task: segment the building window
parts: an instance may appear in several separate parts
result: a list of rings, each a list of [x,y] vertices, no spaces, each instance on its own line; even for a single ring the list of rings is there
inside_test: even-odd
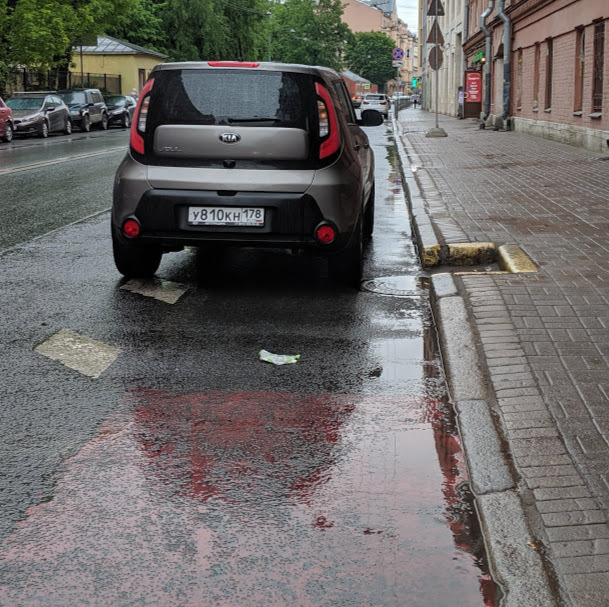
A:
[[[517,66],[516,89],[516,103],[517,109],[521,109],[522,105],[522,95],[523,73],[523,51],[521,47],[517,53]]]
[[[581,112],[583,108],[584,67],[585,65],[585,30],[583,27],[576,30],[576,61],[575,66],[574,107],[574,112]]]
[[[597,22],[594,27],[594,54],[593,79],[592,112],[602,112],[603,88],[604,52],[605,38],[605,26],[604,22]]]
[[[534,73],[533,94],[534,98],[533,103],[533,108],[535,111],[538,109],[539,101],[539,95],[540,73],[540,44],[536,43],[535,47],[534,64]]]
[[[552,103],[552,79],[553,57],[553,43],[552,39],[546,39],[546,50],[545,73],[546,78],[545,85],[545,100],[544,106],[546,110],[551,109]]]

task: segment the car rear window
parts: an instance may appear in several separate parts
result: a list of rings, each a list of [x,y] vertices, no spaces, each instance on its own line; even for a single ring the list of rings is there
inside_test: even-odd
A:
[[[310,121],[311,96],[313,89],[311,76],[305,74],[276,71],[211,69],[184,69],[180,70],[161,70],[153,74],[155,78],[149,112],[149,123],[153,129],[160,124],[180,124],[270,126],[308,129]]]
[[[384,100],[385,96],[380,94],[379,95],[369,94],[370,95],[366,95],[366,100]]]

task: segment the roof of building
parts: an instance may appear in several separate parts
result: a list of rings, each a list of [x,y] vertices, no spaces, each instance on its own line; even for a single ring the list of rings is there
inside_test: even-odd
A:
[[[369,83],[370,81],[358,75],[353,72],[348,70],[341,71],[341,75],[345,77],[354,82],[365,83]]]
[[[396,0],[359,0],[372,7],[377,8],[387,15],[390,15],[396,12]]]
[[[97,36],[97,45],[91,46],[86,45],[82,47],[82,54],[89,54],[122,55],[144,54],[151,55],[165,59],[167,55],[124,41],[113,38],[109,36]],[[81,52],[81,47],[76,45],[75,50]]]

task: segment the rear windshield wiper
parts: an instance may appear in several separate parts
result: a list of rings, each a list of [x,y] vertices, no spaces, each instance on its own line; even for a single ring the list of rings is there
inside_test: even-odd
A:
[[[280,122],[280,120],[276,118],[266,117],[251,117],[247,118],[228,118],[228,123],[243,122],[274,122],[272,123]]]

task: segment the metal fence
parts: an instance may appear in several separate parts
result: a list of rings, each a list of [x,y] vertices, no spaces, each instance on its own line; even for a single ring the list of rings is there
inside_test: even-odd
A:
[[[65,70],[37,70],[29,68],[10,69],[4,92],[7,97],[14,92],[19,91],[58,90],[74,88],[98,88],[104,93],[121,94],[121,75],[72,72]]]

